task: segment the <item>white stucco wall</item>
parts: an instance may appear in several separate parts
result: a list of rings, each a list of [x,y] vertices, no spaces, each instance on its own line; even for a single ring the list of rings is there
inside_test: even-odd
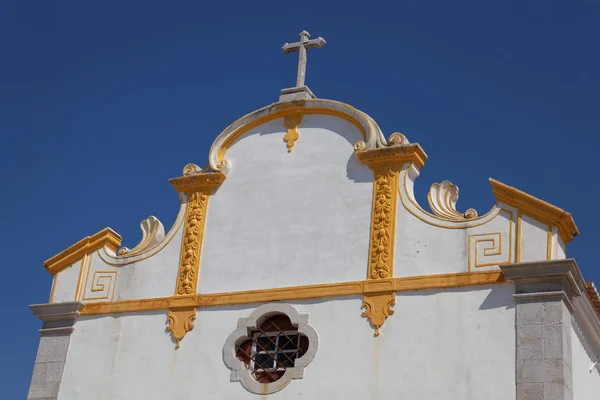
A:
[[[77,287],[79,280],[79,276],[83,259],[74,263],[56,275],[55,277],[53,302],[57,302],[74,301]]]
[[[186,335],[178,351],[165,329],[166,317],[165,312],[143,313],[114,316],[80,317],[73,334],[60,395],[61,400],[142,399],[150,400],[211,398],[216,399],[289,399],[293,398],[320,399],[379,399],[402,398],[412,399],[501,400],[514,398],[515,349],[514,314],[511,296],[514,288],[510,285],[495,285],[452,290],[409,292],[399,294],[395,311],[382,328],[381,337],[373,338],[373,330],[360,314],[361,297],[352,297],[292,302],[300,312],[310,314],[310,323],[318,332],[320,344],[313,362],[306,367],[304,379],[293,381],[280,392],[262,397],[249,393],[238,383],[229,381],[230,372],[224,365],[221,352],[228,335],[235,330],[238,318],[248,316],[258,305],[207,308],[199,310],[195,329]]]
[[[573,391],[574,400],[597,400],[600,396],[600,374],[596,368],[590,371],[590,368],[595,361],[591,359],[583,345],[582,340],[586,340],[582,336],[578,336],[576,330],[572,328],[571,334],[572,352]]]
[[[324,115],[305,115],[299,130],[300,136],[290,154],[282,137],[286,134],[282,119],[273,120],[249,131],[233,145],[226,155],[231,164],[231,169],[226,180],[211,198],[208,207],[200,269],[199,293],[208,293],[358,280],[366,279],[373,180],[373,173],[358,161],[353,150],[354,144],[363,138],[361,132],[352,124],[340,118]]]
[[[548,226],[525,215],[522,215],[522,229],[521,260],[522,262],[543,260],[547,259],[548,244]]]

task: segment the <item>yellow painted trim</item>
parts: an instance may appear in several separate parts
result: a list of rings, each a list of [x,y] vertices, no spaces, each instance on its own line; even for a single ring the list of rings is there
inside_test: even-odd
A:
[[[226,175],[222,173],[194,173],[199,168],[194,165],[189,165],[183,170],[185,176],[171,180],[174,188],[180,192],[185,192],[187,199],[183,235],[181,242],[180,261],[176,280],[175,295],[169,304],[168,323],[167,330],[171,332],[178,350],[181,341],[189,331],[193,329],[196,316],[196,309],[194,305],[183,303],[196,296],[200,269],[200,260],[209,198],[211,193],[224,182]]]
[[[76,290],[74,298],[74,301],[79,301],[80,297],[81,297],[81,293],[83,282],[83,278],[86,267],[87,261],[89,257],[89,255],[85,254],[81,262],[81,264],[78,278]]]
[[[209,195],[199,192],[189,193],[185,220],[185,224],[180,253],[180,263],[175,292],[176,295],[191,295],[197,293],[197,287],[199,271],[199,267],[206,215],[208,201]]]
[[[185,192],[187,195],[195,192],[200,192],[209,193],[223,183],[226,178],[226,174],[219,172],[215,172],[211,173],[201,173],[169,179],[174,188],[179,192]]]
[[[393,277],[394,261],[395,237],[397,202],[397,187],[398,183],[399,169],[388,166],[383,166],[375,169],[372,209],[369,258],[368,271],[367,279],[384,279]]]
[[[58,282],[59,274],[57,274],[53,276],[53,279],[51,291],[48,302],[51,303],[54,301],[54,297],[56,286]]]
[[[87,278],[86,281],[86,288],[83,292],[83,301],[95,300],[108,300],[113,301],[118,278],[118,271],[114,270],[96,270],[94,273],[91,284],[91,293],[100,292],[104,294],[101,296],[86,295],[87,289]],[[100,282],[101,279],[106,279],[109,278],[108,284]],[[88,270],[88,278],[91,268],[91,264]]]
[[[362,125],[358,120],[343,112],[330,108],[309,108],[303,106],[305,102],[304,101],[277,104],[274,106],[280,109],[277,111],[257,118],[239,127],[229,136],[224,140],[219,149],[217,155],[217,161],[221,163],[230,147],[244,134],[252,129],[270,121],[292,115],[312,115],[310,114],[329,115],[343,119],[355,125],[361,132],[364,140],[367,141],[368,137],[367,133]],[[230,129],[242,120],[251,114],[248,114],[228,126],[224,132]],[[363,115],[363,113],[353,108],[354,111]],[[326,100],[319,99],[321,102]]]
[[[509,229],[508,236],[509,240],[508,255],[507,261],[486,263],[482,264],[479,263],[479,258],[478,245],[481,243],[492,243],[491,248],[484,248],[484,256],[494,256],[501,255],[503,252],[502,232],[495,232],[481,233],[468,235],[468,239],[467,248],[468,252],[467,257],[469,271],[471,271],[475,268],[487,267],[511,263],[513,259],[513,233],[514,215],[512,211],[505,209],[500,209],[500,213],[504,213],[508,214]],[[489,237],[482,239],[475,239],[473,246],[471,243],[471,238],[476,238],[478,237]],[[474,265],[472,262],[473,258],[471,257],[472,249],[474,253]]]
[[[330,297],[356,296],[366,294],[374,294],[391,291],[396,292],[402,292],[422,290],[444,289],[506,283],[501,271],[477,271],[445,274],[403,277],[384,280],[371,280],[326,284],[321,284],[280,288],[206,294],[185,297],[185,304],[172,304],[177,298],[181,300],[182,296],[147,299],[89,303],[84,305],[81,315],[94,315],[164,310],[173,307],[177,308],[190,307],[189,298],[195,298],[195,307],[203,307],[226,306],[261,303],[276,301],[284,301],[325,298]]]
[[[58,254],[45,261],[44,266],[49,273],[54,275],[80,260],[86,255],[104,247],[107,247],[115,253],[121,243],[121,237],[110,228],[106,228],[91,236],[85,238]]]
[[[521,262],[521,258],[522,236],[522,213],[519,211],[517,211],[517,230],[516,237],[517,235],[516,242],[516,261],[517,263]]]
[[[401,146],[396,146],[384,147],[376,149],[363,151],[356,151],[355,153],[360,161],[364,164],[374,169],[378,166],[383,165],[392,165],[400,169],[405,163],[412,163],[418,169],[422,168],[427,159],[427,155],[418,143],[414,143]]]
[[[553,226],[549,225],[547,228],[547,260],[551,260],[552,258],[552,245],[553,237],[552,232]]]
[[[578,229],[570,213],[567,212],[547,202],[530,195],[520,190],[490,178],[492,189],[497,201],[516,208],[524,214],[547,225],[555,226],[558,228],[558,232],[566,245],[575,237],[579,235]]]

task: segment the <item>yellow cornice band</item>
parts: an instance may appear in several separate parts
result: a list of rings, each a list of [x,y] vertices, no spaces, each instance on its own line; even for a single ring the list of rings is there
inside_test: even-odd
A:
[[[198,192],[203,192],[208,193],[221,185],[226,178],[226,174],[219,172],[212,173],[202,173],[169,179],[174,188],[179,192],[189,193]]]
[[[80,260],[86,255],[93,253],[93,252],[106,246],[109,249],[114,252],[120,247],[122,238],[114,231],[108,227],[95,234],[87,237],[79,241],[65,250],[45,261],[44,266],[49,273],[54,275],[60,272],[74,263]]]
[[[502,183],[494,179],[490,178],[492,189],[497,201],[516,208],[522,213],[543,223],[552,226],[558,227],[558,232],[565,244],[568,244],[575,237],[579,235],[579,231],[570,213],[543,200],[539,199],[520,190]]]
[[[408,145],[386,147],[364,151],[356,151],[356,155],[361,162],[371,168],[375,168],[378,166],[391,165],[401,167],[407,163],[412,163],[418,169],[422,168],[427,159],[427,155],[418,143],[406,144]]]
[[[506,283],[501,271],[479,271],[471,272],[394,278],[383,280],[371,280],[289,287],[208,294],[201,294],[185,298],[185,305],[174,305],[184,307],[194,306],[189,299],[195,299],[195,303],[195,307],[203,307],[224,306],[261,303],[275,301],[284,301],[348,296],[383,293],[390,291],[399,292],[434,289],[441,289]],[[81,312],[82,315],[94,315],[137,312],[159,310],[167,310],[180,296],[173,297],[107,302],[98,302],[85,304]]]

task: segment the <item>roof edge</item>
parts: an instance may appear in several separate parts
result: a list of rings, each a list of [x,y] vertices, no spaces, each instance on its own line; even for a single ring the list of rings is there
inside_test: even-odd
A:
[[[492,178],[488,178],[497,201],[516,208],[523,213],[543,223],[557,227],[560,236],[566,245],[570,242],[579,235],[579,231],[570,213],[554,205],[533,196],[514,187],[507,185]]]
[[[115,253],[120,246],[122,241],[121,236],[109,227],[108,227],[90,236],[86,237],[59,253],[45,261],[44,266],[51,275],[55,275],[82,258],[87,254],[89,254],[106,246]]]

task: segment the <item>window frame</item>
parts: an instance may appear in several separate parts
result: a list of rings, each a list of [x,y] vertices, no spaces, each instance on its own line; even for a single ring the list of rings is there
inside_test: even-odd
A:
[[[230,378],[231,382],[239,382],[248,391],[255,394],[270,394],[280,391],[294,379],[302,379],[304,375],[304,369],[314,358],[317,352],[319,341],[317,332],[309,323],[309,314],[300,314],[296,308],[290,304],[284,303],[267,303],[256,308],[248,317],[238,319],[237,329],[232,332],[225,342],[223,349],[223,359],[225,364],[231,371]],[[300,337],[305,336],[308,343],[306,351],[301,356],[295,358],[293,367],[281,368],[283,375],[275,381],[267,383],[260,383],[253,376],[253,368],[237,357],[236,350],[241,343],[248,340],[253,340],[251,350],[255,348],[254,335],[258,329],[266,319],[277,314],[282,314],[289,318],[291,325],[296,329],[292,331],[288,329],[280,331],[285,334],[292,333],[298,337],[296,351],[300,350]]]

